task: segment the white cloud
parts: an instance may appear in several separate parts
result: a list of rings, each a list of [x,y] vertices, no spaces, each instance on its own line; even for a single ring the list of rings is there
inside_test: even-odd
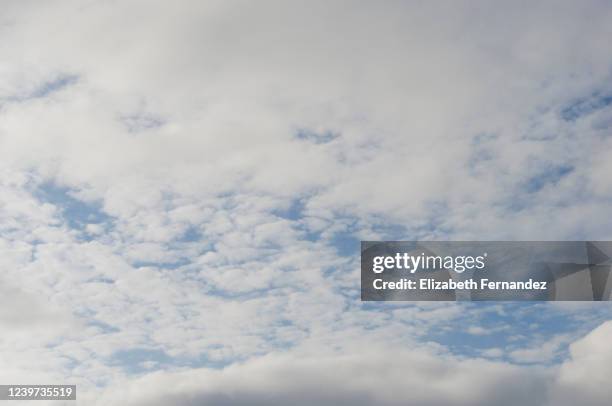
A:
[[[609,345],[612,332],[612,322],[608,321],[597,328],[581,339],[573,343],[570,347],[571,356],[561,367],[551,397],[553,404],[569,405],[578,403],[590,406],[609,404],[610,396],[610,387],[608,383],[608,378],[612,372],[611,368],[612,362],[612,351]]]
[[[529,208],[517,213],[503,208],[518,191],[516,183],[533,175],[531,162],[556,161],[580,166],[571,177],[587,176],[599,190],[605,190],[605,180],[589,169],[590,162],[600,162],[609,146],[593,137],[575,149],[574,123],[563,122],[555,112],[577,98],[586,97],[608,81],[610,60],[604,52],[609,10],[598,4],[535,7],[527,17],[518,5],[483,7],[477,12],[464,5],[449,5],[443,10],[434,6],[321,4],[305,6],[281,2],[258,6],[245,3],[184,3],[179,6],[100,3],[78,8],[70,1],[43,7],[14,6],[9,10],[5,48],[9,56],[28,50],[29,63],[39,66],[33,73],[16,63],[7,66],[7,84],[14,84],[13,74],[40,85],[64,69],[79,77],[78,81],[41,99],[5,104],[3,123],[3,143],[4,161],[15,166],[30,166],[69,185],[90,188],[109,212],[123,217],[145,207],[158,207],[163,192],[196,198],[239,189],[285,198],[317,190],[306,206],[310,210],[345,210],[363,216],[381,212],[395,221],[407,218],[428,218],[432,201],[446,203],[446,227],[464,234],[509,227],[508,235],[543,234],[542,226],[564,236],[581,231],[577,223],[586,210],[603,214],[608,208],[581,199],[567,206],[567,223],[553,224],[543,211],[579,192],[583,183],[569,181],[547,189],[547,196],[527,196]],[[144,112],[159,115],[165,124],[134,137],[118,118]],[[341,135],[330,143],[317,145],[291,138],[295,128],[329,129]],[[484,133],[498,136],[486,145],[473,147],[472,138]],[[470,161],[489,151],[493,159],[481,161],[472,170]],[[548,142],[533,140],[533,136],[549,136]],[[594,224],[586,225],[595,233],[603,232]],[[138,24],[129,16],[138,9]],[[8,47],[19,38],[19,48]],[[57,30],[56,20],[66,22]],[[36,45],[45,37],[45,47]]]
[[[567,342],[544,343],[552,333],[539,326],[537,341],[521,336],[520,318],[537,318],[542,310],[581,321],[580,332],[611,316],[607,309],[534,306],[515,316],[513,306],[489,309],[450,304],[360,306],[358,299],[358,260],[339,256],[333,242],[338,235],[358,238],[595,239],[610,235],[609,106],[577,109],[584,115],[564,119],[564,111],[581,101],[593,107],[609,93],[612,8],[601,2],[546,2],[536,5],[457,2],[443,6],[429,3],[281,2],[81,2],[51,2],[4,1],[0,27],[0,259],[3,272],[2,305],[23,314],[20,339],[3,338],[0,353],[11,355],[3,371],[21,379],[41,375],[78,381],[93,399],[94,387],[132,382],[125,402],[162,402],[165,395],[189,405],[188,396],[237,404],[302,401],[393,404],[396,400],[378,389],[388,381],[393,395],[428,387],[417,404],[485,404],[506,401],[538,404],[546,374],[536,369],[405,349],[421,340],[438,349],[455,328],[486,339],[479,317],[497,312],[499,317],[517,317],[507,336],[517,338],[507,352],[514,361],[550,362]],[[58,202],[44,202],[38,193],[46,181],[68,189],[71,197],[108,215],[101,223],[84,222],[84,231],[70,226],[71,211]],[[610,336],[604,327],[571,347],[572,359],[562,366],[558,381],[564,387],[585,378],[579,369],[591,362],[581,343]],[[157,351],[171,360],[121,360],[122,351]],[[336,350],[334,356],[277,355],[278,349]],[[388,350],[361,355],[354,342],[378,341]],[[126,371],[134,364],[158,370],[137,381]],[[166,380],[177,385],[177,392],[139,393]],[[405,382],[403,362],[421,365],[424,376],[411,369]],[[439,371],[445,378],[435,382],[422,378]],[[294,386],[286,380],[304,377],[307,386]],[[381,373],[369,383],[364,367]],[[0,322],[13,320],[15,312],[0,313]],[[207,364],[230,366],[225,369],[205,369]],[[397,362],[387,367],[395,347]],[[14,353],[16,342],[27,352]],[[299,138],[298,130],[316,135]],[[318,399],[312,387],[324,388]],[[457,389],[475,383],[475,390]]]
[[[422,350],[366,348],[353,355],[314,355],[310,357],[297,357],[286,354],[275,354],[222,370],[194,370],[182,372],[160,372],[125,384],[121,391],[113,391],[99,399],[97,404],[155,405],[170,404],[179,406],[201,404],[234,405],[261,405],[265,404],[288,405],[342,405],[346,404],[361,405],[463,405],[508,404],[542,405],[543,400],[541,388],[547,384],[547,374],[541,371],[481,360],[462,360]]]
[[[606,322],[571,345],[571,358],[559,368],[520,367],[500,362],[459,358],[424,347],[384,349],[375,344],[360,343],[350,354],[334,354],[324,350],[316,354],[300,353],[275,353],[222,369],[197,369],[151,373],[143,377],[122,382],[122,390],[110,389],[93,404],[157,405],[168,404],[179,406],[212,403],[222,405],[305,404],[338,405],[342,404],[413,405],[478,405],[482,404],[569,405],[578,403],[594,406],[607,405],[610,394],[607,379],[611,371],[609,355],[610,322]],[[500,357],[501,351],[491,352],[487,356]]]

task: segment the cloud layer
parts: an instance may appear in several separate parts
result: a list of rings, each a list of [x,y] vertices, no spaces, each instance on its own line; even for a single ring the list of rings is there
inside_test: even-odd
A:
[[[608,402],[609,390],[606,384],[612,352],[608,345],[612,327],[612,322],[607,322],[571,345],[571,357],[557,369],[522,367],[479,359],[463,359],[425,349],[386,349],[374,346],[349,355],[298,357],[275,354],[221,370],[205,369],[171,373],[155,373],[133,382],[125,388],[126,394],[100,399],[99,404],[158,405],[264,405],[268,404],[291,405],[433,405],[573,405],[577,403],[589,405],[604,405]]]
[[[87,404],[359,404],[562,404],[572,399],[602,405],[610,391],[588,372],[609,373],[605,341],[610,338],[611,307],[599,305],[360,304],[357,241],[383,239],[607,239],[611,228],[612,56],[608,51],[612,28],[612,7],[604,1],[491,4],[486,2],[418,3],[243,1],[126,2],[5,1],[0,19],[0,275],[1,382],[75,382]]]

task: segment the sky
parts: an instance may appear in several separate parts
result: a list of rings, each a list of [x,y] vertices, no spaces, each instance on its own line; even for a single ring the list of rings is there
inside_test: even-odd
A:
[[[0,8],[0,383],[76,383],[79,404],[96,406],[307,405],[605,405],[612,394],[607,378],[612,372],[612,307],[607,303],[366,303],[359,300],[359,240],[609,240],[612,229],[612,3],[605,1],[387,1],[143,1],[2,0]]]

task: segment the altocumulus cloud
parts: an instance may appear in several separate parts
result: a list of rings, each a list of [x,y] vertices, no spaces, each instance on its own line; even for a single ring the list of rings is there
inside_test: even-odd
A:
[[[75,382],[88,405],[193,404],[524,404],[605,403],[611,391],[597,379],[610,374],[609,349],[611,308],[605,304],[567,305],[387,304],[376,306],[359,303],[358,239],[607,239],[612,228],[611,135],[612,7],[604,1],[492,4],[488,2],[416,3],[248,1],[116,2],[49,1],[4,1],[0,24],[0,244],[2,327],[2,382]]]

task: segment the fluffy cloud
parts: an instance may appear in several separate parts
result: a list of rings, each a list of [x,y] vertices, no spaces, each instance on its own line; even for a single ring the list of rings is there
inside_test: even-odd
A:
[[[573,343],[570,347],[571,358],[561,365],[552,396],[554,404],[565,404],[569,405],[578,403],[591,406],[608,404],[610,397],[610,389],[605,378],[611,375],[612,353],[609,344],[612,333],[612,322],[608,321],[597,328],[580,340]]]
[[[606,378],[610,373],[610,351],[608,345],[612,323],[608,321],[571,345],[571,358],[558,369],[522,367],[479,359],[460,359],[424,348],[392,350],[367,346],[352,355],[330,355],[323,354],[304,356],[285,354],[274,354],[220,370],[205,369],[176,372],[160,372],[126,383],[119,395],[115,389],[98,399],[99,404],[155,405],[170,404],[179,406],[207,404],[229,405],[264,404],[308,404],[335,405],[348,404],[413,405],[483,405],[487,404],[568,405],[579,403],[595,406],[608,404],[609,389],[606,384]]]
[[[178,406],[210,404],[230,406],[276,404],[308,405],[312,404],[333,405],[353,404],[360,405],[512,405],[572,405],[578,403],[594,406],[602,406],[608,404],[609,390],[605,382],[611,371],[609,341],[612,322],[606,322],[571,345],[571,357],[560,368],[522,367],[479,359],[458,358],[426,347],[389,349],[363,343],[363,347],[351,354],[331,354],[324,351],[318,354],[272,354],[222,369],[200,369],[172,372],[157,372],[123,383],[121,389],[113,388],[91,401],[95,404],[156,405],[172,404]]]
[[[599,236],[607,229],[595,224],[577,224],[586,212],[603,214],[609,206],[586,196],[607,195],[604,152],[611,148],[599,135],[606,132],[607,103],[610,61],[605,50],[610,10],[595,1],[586,5],[541,3],[526,15],[520,4],[473,7],[456,3],[447,7],[326,3],[302,5],[277,2],[256,5],[245,2],[186,2],[178,6],[101,2],[78,8],[70,1],[48,5],[14,4],[5,15],[3,50],[12,63],[4,68],[2,146],[4,165],[34,168],[63,184],[86,190],[88,197],[102,199],[109,214],[130,218],[135,210],[162,205],[163,193],[197,199],[240,189],[281,199],[307,197],[306,213],[346,210],[361,217],[379,213],[415,229],[434,219],[446,229],[460,235],[510,227],[506,236],[544,234],[541,224],[555,236],[589,231]],[[337,134],[324,143],[295,137],[301,131]],[[547,209],[562,203],[563,216],[547,217]]]
[[[27,381],[75,381],[92,404],[102,388],[129,387],[125,398],[106,393],[99,404],[284,403],[405,403],[424,387],[417,404],[543,403],[542,387],[571,388],[585,380],[584,366],[592,362],[585,342],[603,342],[610,334],[605,324],[581,341],[567,345],[612,316],[609,308],[588,306],[428,304],[359,304],[358,239],[474,238],[479,239],[595,239],[609,236],[612,183],[609,176],[612,56],[607,51],[612,33],[612,7],[600,1],[496,4],[460,2],[445,5],[425,3],[188,1],[178,4],[144,1],[65,2],[5,1],[0,21],[0,263],[3,269],[0,324],[16,327],[0,339],[6,374]],[[553,363],[565,358],[558,372],[511,363]],[[385,350],[363,352],[363,342],[378,342]],[[603,386],[592,389],[595,405],[606,392]],[[418,374],[403,364],[421,366]]]
[[[313,404],[328,405],[486,405],[490,404],[513,405],[518,403],[528,405],[543,405],[545,393],[541,389],[547,385],[548,378],[546,372],[480,360],[462,360],[424,350],[418,350],[365,348],[353,355],[335,356],[316,355],[308,358],[285,355],[272,355],[219,371],[207,370],[152,374],[142,379],[131,382],[124,387],[121,394],[110,394],[99,400],[99,404],[156,405],[170,404],[179,406],[208,404],[223,405],[309,405]]]

